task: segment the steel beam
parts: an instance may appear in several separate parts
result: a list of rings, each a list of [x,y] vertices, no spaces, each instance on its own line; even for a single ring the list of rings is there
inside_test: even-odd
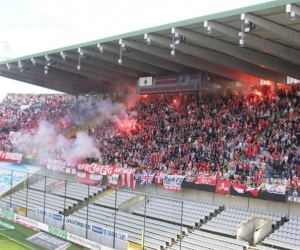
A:
[[[134,51],[129,51],[131,52],[126,52],[122,53],[123,62],[122,63],[123,66],[141,71],[146,73],[149,75],[161,75],[171,73],[166,71],[156,66],[150,65],[143,62],[137,62],[129,58],[125,59],[123,58],[128,54],[130,54]],[[114,63],[118,62],[119,57],[120,58],[118,54],[102,53],[86,49],[82,49],[83,52],[88,54],[94,58],[98,58],[98,59]]]
[[[244,39],[247,47],[247,43],[263,52],[273,55],[295,64],[300,65],[300,51],[288,47],[268,40],[263,39],[254,35],[247,33],[247,35]],[[217,30],[222,33],[229,36],[239,39],[239,34],[240,30],[223,25],[214,21],[209,21],[209,26],[210,24],[211,28]]]
[[[211,49],[219,51],[233,56],[242,60],[244,60],[257,65],[277,72],[283,74],[293,77],[300,80],[300,67],[292,63],[285,61],[281,59],[267,54],[263,54],[259,52],[246,48],[240,48],[230,43],[226,42],[207,36],[181,28],[176,28],[176,33],[177,33],[195,42]],[[287,79],[285,76],[283,83],[286,83]]]
[[[17,69],[11,69],[11,71],[23,77],[29,77],[34,78],[38,80],[43,81],[47,80],[54,84],[59,83],[63,84],[67,86],[72,85],[75,89],[75,87],[81,90],[82,91],[88,90],[90,91],[94,90],[103,91],[107,89],[107,85],[103,85],[103,82],[90,82],[89,79],[82,81],[82,79],[75,78],[77,77],[75,76],[66,76],[64,72],[60,72],[56,69],[51,69],[51,72],[49,71],[48,75],[45,75],[43,65],[38,65],[38,64],[29,68],[27,71],[21,72]],[[23,66],[28,64],[26,62],[22,62]],[[37,64],[39,61],[39,59],[36,59]]]
[[[94,80],[109,82],[116,85],[121,84],[127,83],[129,82],[119,80],[119,79],[103,75],[83,69],[82,68],[79,72],[76,68],[76,64],[75,64],[71,66],[70,64],[61,64],[62,61],[65,61],[60,58],[61,57],[51,55],[50,58],[54,59],[57,63],[51,66],[51,68],[54,68],[66,71],[68,74],[72,73],[72,74],[79,75],[85,77],[87,77]],[[32,64],[24,63],[22,62],[24,65],[32,68],[33,66]],[[38,63],[34,68],[37,66],[40,66]],[[40,63],[39,59],[37,59],[39,63]],[[73,78],[74,75],[72,75]]]
[[[260,78],[264,79],[268,79],[277,82],[282,82],[287,77],[274,72],[244,61],[225,54],[214,51],[212,51],[192,45],[184,43],[180,43],[182,44],[177,45],[176,50],[182,52],[182,53],[191,55],[220,65],[229,67]],[[172,40],[164,37],[152,34],[147,34],[150,39],[162,44],[170,46]]]
[[[47,76],[55,78],[58,80],[63,80],[67,82],[76,82],[85,85],[89,84],[90,85],[93,87],[101,87],[106,86],[106,87],[110,85],[112,87],[114,84],[104,81],[99,80],[75,73],[71,73],[62,69],[53,67],[57,64],[50,66],[49,72]],[[43,65],[43,61],[38,58],[35,59],[36,63]],[[34,70],[34,66],[32,69]],[[44,74],[44,72],[41,73]]]
[[[246,20],[247,19],[256,25],[257,25],[265,29],[270,31],[275,34],[281,37],[285,40],[295,44],[298,45],[300,45],[300,33],[298,32],[283,26],[279,25],[267,20],[249,13],[247,13],[246,15],[245,13]]]
[[[237,70],[226,67],[195,57],[178,53],[177,52],[176,57],[171,57],[170,50],[162,49],[152,46],[148,46],[145,44],[138,43],[134,41],[131,41],[123,39],[123,43],[134,48],[139,51],[156,56],[160,58],[166,59],[172,62],[178,63],[195,69],[201,71],[199,70],[205,71],[222,76],[226,78],[231,79],[237,81],[241,83],[250,84],[255,84],[260,82],[259,78],[244,73]]]
[[[145,74],[144,72],[125,67],[126,66],[120,65],[116,62],[115,64],[106,61],[91,57],[87,60],[82,60],[81,63],[82,65],[83,63],[88,64],[85,66],[88,66],[90,65],[97,68],[102,68],[111,70],[115,73],[120,73],[124,75],[128,75],[136,78],[146,75]],[[77,60],[78,63],[78,54],[70,52],[64,52],[64,55],[65,53],[67,60],[68,58],[70,59]],[[87,67],[88,70],[89,67]]]
[[[91,73],[104,76],[111,77],[121,80],[124,80],[128,82],[136,83],[137,78],[132,76],[117,72],[114,71],[106,68],[103,68],[90,64],[85,63],[88,62],[85,60],[81,62],[81,71],[86,72],[88,76]],[[67,70],[71,68],[69,67],[73,67],[73,69],[77,70],[78,60],[72,59],[72,54],[68,55],[70,54],[66,52],[63,52],[67,55],[66,60],[60,60],[58,55],[53,55],[49,56],[51,57],[59,62],[56,67],[62,69]]]
[[[75,87],[71,84],[61,84],[54,82],[50,79],[39,79],[35,77],[29,76],[30,75],[24,76],[23,71],[23,73],[15,71],[15,72],[10,71],[6,71],[6,72],[2,77],[18,81],[32,84],[38,86],[46,88],[55,90],[61,92],[71,94],[77,94],[81,93],[82,89]]]
[[[77,70],[78,61],[68,58],[65,60],[60,59],[59,56],[55,55],[50,55],[49,57],[57,61],[57,63],[52,66],[51,67],[63,70],[66,70],[67,72],[71,72],[77,71],[77,74],[80,74],[85,76],[89,76],[90,72],[93,76],[97,76],[98,79],[101,79],[101,76],[103,76],[103,79],[107,77],[109,77],[114,74],[114,71],[97,67],[89,64],[86,64],[86,61],[81,62],[81,69],[82,70],[78,71]],[[115,72],[114,78],[117,78],[116,82],[120,81],[121,79],[127,81],[134,83],[136,82],[136,78]],[[38,62],[42,64],[43,64],[43,60],[42,60]]]
[[[143,53],[139,51],[134,51],[134,50],[129,53],[125,53],[121,56],[133,59],[139,61],[144,62],[148,64],[155,65],[166,70],[178,73],[181,73],[186,72],[186,67],[176,63],[174,63],[168,60],[162,59],[152,55]],[[119,53],[119,47],[110,44],[104,43],[106,44],[101,44],[104,50],[104,54],[106,50],[115,53]]]

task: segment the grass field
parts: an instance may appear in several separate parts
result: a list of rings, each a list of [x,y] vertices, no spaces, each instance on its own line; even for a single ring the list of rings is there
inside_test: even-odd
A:
[[[4,219],[0,217],[0,221],[13,226],[16,228],[14,229],[8,229],[2,226],[0,226],[0,249],[3,250],[45,250],[45,248],[44,248],[26,240],[28,237],[33,235],[37,233],[36,231],[30,229],[23,226]],[[75,250],[84,249],[75,245],[71,245],[68,249],[69,250]]]

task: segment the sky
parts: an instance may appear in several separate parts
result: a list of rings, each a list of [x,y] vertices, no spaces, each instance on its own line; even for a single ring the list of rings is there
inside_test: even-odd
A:
[[[149,1],[137,0],[88,0],[84,1],[76,0],[53,0],[49,1],[37,0],[0,0],[0,41],[7,41],[12,49],[12,57],[19,57],[84,42],[119,34],[188,19],[219,12],[265,2],[268,0],[232,0],[228,1],[222,0],[186,0],[182,1],[176,0],[153,0]],[[7,93],[54,93],[55,91],[45,89],[28,84],[7,79],[0,77],[0,99]]]

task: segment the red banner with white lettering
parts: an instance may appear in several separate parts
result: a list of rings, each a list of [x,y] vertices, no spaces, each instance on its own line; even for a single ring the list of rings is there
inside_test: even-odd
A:
[[[22,160],[23,154],[17,153],[6,152],[4,151],[0,151],[0,161],[10,162],[12,163],[16,163],[20,164]]]
[[[118,174],[122,173],[123,172],[123,168],[120,168],[113,165],[114,166],[105,166],[100,164],[94,163],[91,164],[87,163],[79,163],[77,166],[77,172],[83,172],[92,174],[105,175],[109,176],[113,174],[113,173]]]
[[[217,182],[216,176],[209,176],[199,175],[196,177],[196,181],[195,184],[201,184],[212,185],[216,185],[216,181]]]
[[[226,194],[224,195],[229,195],[230,193],[231,180],[220,180],[220,178],[217,182],[215,192],[217,193]]]

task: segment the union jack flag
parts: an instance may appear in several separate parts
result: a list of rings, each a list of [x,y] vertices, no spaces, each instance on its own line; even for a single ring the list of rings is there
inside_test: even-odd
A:
[[[140,175],[140,185],[145,185],[149,186],[151,185],[155,175],[156,174],[155,171],[145,170],[144,169]]]

